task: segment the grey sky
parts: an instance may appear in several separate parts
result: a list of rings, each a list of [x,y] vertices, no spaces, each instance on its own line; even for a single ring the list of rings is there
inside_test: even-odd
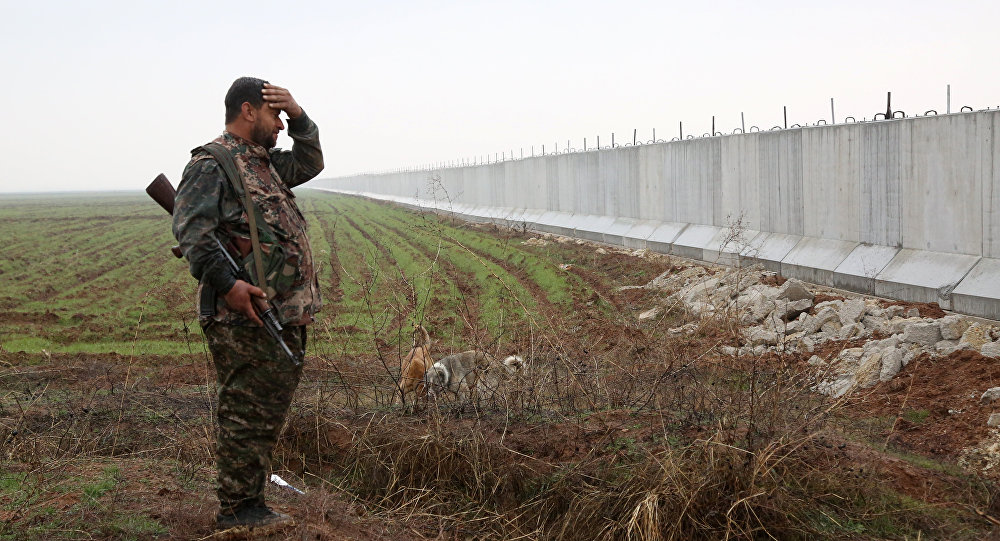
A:
[[[709,132],[712,114],[718,131],[732,132],[744,111],[748,124],[766,129],[781,123],[781,106],[788,105],[790,124],[830,119],[830,97],[835,98],[837,116],[871,117],[885,108],[885,92],[893,91],[893,108],[910,114],[945,109],[945,85],[951,83],[953,111],[966,104],[977,109],[1000,106],[1000,78],[994,61],[1000,45],[996,24],[1000,4],[994,1],[700,2],[533,2],[518,0],[503,2],[139,2],[31,2],[4,0],[0,24],[0,95],[8,120],[0,136],[0,191],[141,189],[160,171],[177,183],[190,149],[215,137],[223,128],[223,96],[231,81],[242,74],[259,76],[288,88],[319,125],[328,164],[322,178],[451,160],[545,145],[609,142],[611,131],[624,142],[637,127],[641,139],[674,137],[681,120],[688,135]],[[291,140],[282,135],[278,146],[289,147]]]

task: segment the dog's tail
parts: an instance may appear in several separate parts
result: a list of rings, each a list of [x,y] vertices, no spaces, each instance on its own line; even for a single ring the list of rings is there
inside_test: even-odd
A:
[[[525,359],[518,355],[511,355],[503,360],[503,366],[509,374],[514,374],[522,372],[526,365]]]
[[[425,328],[419,324],[415,326],[413,333],[413,348],[424,347],[428,347],[432,344],[429,334]]]

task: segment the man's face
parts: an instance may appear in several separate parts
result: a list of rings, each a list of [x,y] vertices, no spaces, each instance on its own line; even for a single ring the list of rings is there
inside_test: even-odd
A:
[[[265,102],[260,108],[256,110],[255,122],[251,131],[251,140],[267,149],[275,148],[279,132],[284,129],[283,123],[279,117],[281,111],[278,109],[273,109]]]

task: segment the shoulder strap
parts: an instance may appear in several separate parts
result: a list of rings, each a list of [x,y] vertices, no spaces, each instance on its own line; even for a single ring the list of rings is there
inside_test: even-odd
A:
[[[252,200],[250,192],[246,190],[233,158],[229,151],[219,143],[211,142],[201,147],[211,154],[222,168],[238,196],[243,198],[243,205],[247,215],[252,247],[258,287],[264,287],[265,279],[264,269],[258,229],[256,221],[257,210]]]

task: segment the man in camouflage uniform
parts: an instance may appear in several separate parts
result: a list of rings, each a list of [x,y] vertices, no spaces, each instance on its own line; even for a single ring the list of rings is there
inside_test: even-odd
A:
[[[317,128],[287,90],[253,77],[237,78],[226,95],[226,131],[213,142],[221,144],[232,157],[243,183],[285,256],[283,269],[287,279],[280,288],[271,283],[252,285],[236,277],[213,237],[237,250],[236,261],[253,260],[249,229],[243,202],[217,160],[199,146],[184,171],[175,201],[173,230],[199,284],[199,316],[216,367],[218,387],[218,425],[217,458],[220,510],[216,520],[220,527],[291,524],[291,517],[271,510],[264,504],[263,491],[269,468],[270,457],[301,374],[301,363],[306,345],[306,325],[312,322],[321,304],[315,269],[306,233],[306,224],[290,189],[315,177],[324,167]],[[283,339],[298,358],[299,363],[292,362],[265,330],[252,308],[251,296],[264,297],[266,288],[283,329]],[[288,115],[289,135],[294,140],[291,152],[273,148],[283,127],[279,114],[283,111]],[[271,253],[276,247],[261,240],[262,252]]]

